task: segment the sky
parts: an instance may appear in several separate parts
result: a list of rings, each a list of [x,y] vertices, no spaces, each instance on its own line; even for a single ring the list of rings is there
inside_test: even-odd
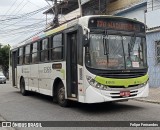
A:
[[[43,12],[48,9],[43,7],[49,6],[45,0],[1,0],[0,3],[0,43],[3,44],[10,44],[11,46],[17,44],[31,36],[36,33],[44,29],[46,24],[46,17],[43,13]],[[47,20],[50,21],[51,21],[53,16],[49,16],[51,17]]]

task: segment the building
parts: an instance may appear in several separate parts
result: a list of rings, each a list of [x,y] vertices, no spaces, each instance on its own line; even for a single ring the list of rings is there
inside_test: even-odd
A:
[[[56,17],[55,13],[56,15],[55,11],[57,7],[58,9],[57,14],[58,12],[59,16],[62,16],[60,20],[59,19],[60,24],[62,20],[64,23],[65,21],[72,20],[72,19],[80,17],[82,14],[83,16],[90,15],[96,15],[100,14],[102,15],[106,14],[106,8],[107,4],[111,1],[109,0],[59,0],[56,5],[52,5],[54,6],[44,12],[45,15],[46,13],[46,19],[48,15],[55,15]],[[55,1],[53,0],[46,0],[49,1]],[[81,4],[81,8],[79,8],[80,6]]]
[[[112,0],[107,6],[107,14],[109,14],[119,16],[125,17],[138,20],[138,21],[145,22],[145,13],[147,9],[147,1],[145,0]]]
[[[110,1],[107,6],[107,13],[110,14],[114,14],[112,13],[117,12],[127,8],[135,4],[140,2],[140,0],[110,0]]]
[[[155,87],[160,87],[160,1],[156,0],[148,0],[147,5],[146,21],[147,27],[147,37],[148,55],[148,62],[149,68],[150,82],[150,86]]]

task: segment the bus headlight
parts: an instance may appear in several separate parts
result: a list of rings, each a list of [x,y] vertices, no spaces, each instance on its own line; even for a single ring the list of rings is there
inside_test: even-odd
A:
[[[140,87],[144,87],[148,82],[148,81],[144,83],[139,85]]]
[[[94,80],[92,77],[88,76],[86,76],[88,83],[92,86],[99,89],[107,90],[107,86],[105,85],[103,85]]]

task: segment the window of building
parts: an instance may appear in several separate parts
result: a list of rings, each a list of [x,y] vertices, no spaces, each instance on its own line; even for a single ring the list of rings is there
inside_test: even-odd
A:
[[[21,47],[20,49],[19,47],[18,60],[18,64],[21,64],[19,65],[23,64],[23,47]]]
[[[57,34],[59,35],[55,35],[53,38],[52,43],[51,53],[52,55],[51,56],[52,60],[57,60],[55,61],[60,60],[64,59],[63,58],[63,45],[62,38],[62,34]]]
[[[25,64],[29,64],[30,62],[30,45],[27,45],[25,48],[25,58],[24,61],[25,59]]]
[[[44,62],[49,60],[49,56],[48,43],[48,39],[43,39],[45,40],[42,40],[40,47],[40,51],[41,49],[40,54],[40,61]]]
[[[160,64],[160,41],[157,41],[156,44],[156,54],[157,64]]]
[[[32,44],[32,55],[31,59],[32,63],[37,63],[38,61],[38,43],[36,42]]]

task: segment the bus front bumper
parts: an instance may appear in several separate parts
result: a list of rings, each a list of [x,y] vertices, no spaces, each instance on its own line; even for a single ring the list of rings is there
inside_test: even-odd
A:
[[[147,97],[149,92],[149,84],[147,83],[146,85],[140,88],[137,88],[133,89],[135,88],[129,89],[130,88],[118,89],[118,88],[111,91],[110,89],[110,91],[102,90],[95,88],[91,86],[89,86],[86,90],[85,103],[98,103],[103,102],[118,101],[122,101],[127,99],[138,98],[143,97]],[[120,94],[121,91],[130,91],[130,96],[128,97],[121,97]]]

